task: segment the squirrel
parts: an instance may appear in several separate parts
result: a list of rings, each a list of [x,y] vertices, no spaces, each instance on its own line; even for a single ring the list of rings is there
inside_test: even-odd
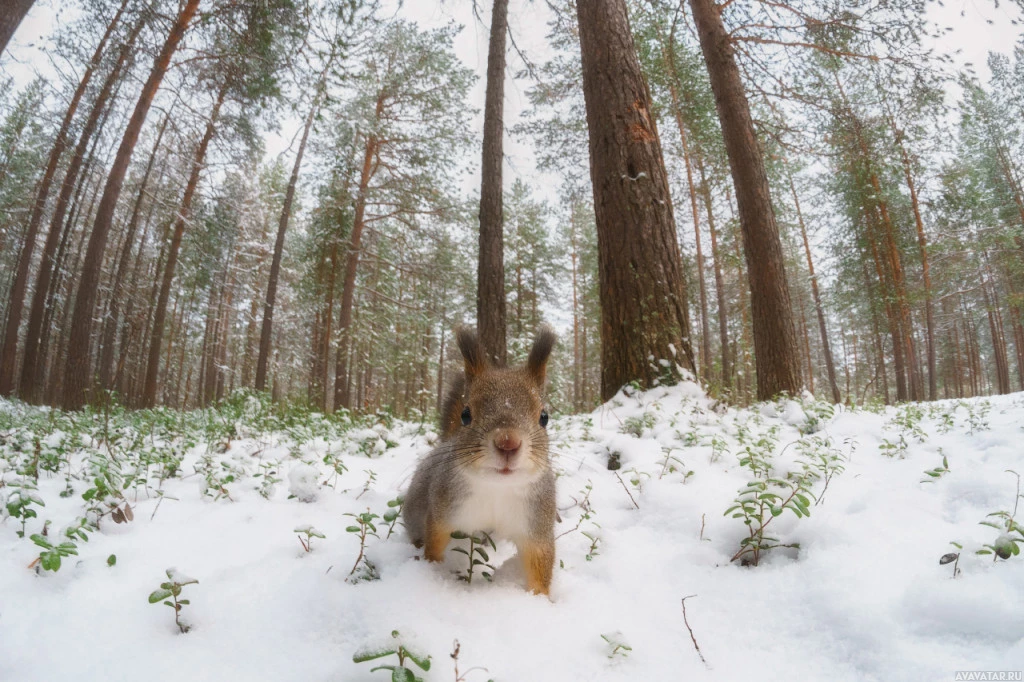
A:
[[[550,466],[547,430],[548,416],[542,399],[548,359],[557,337],[546,325],[539,330],[525,365],[517,368],[496,368],[489,363],[472,328],[461,327],[455,332],[466,370],[450,386],[440,413],[441,440],[419,463],[407,492],[402,512],[409,538],[429,562],[441,562],[452,531],[471,533],[488,530],[515,542],[527,577],[527,587],[534,593],[549,595],[555,555],[554,530],[556,507],[555,477]]]

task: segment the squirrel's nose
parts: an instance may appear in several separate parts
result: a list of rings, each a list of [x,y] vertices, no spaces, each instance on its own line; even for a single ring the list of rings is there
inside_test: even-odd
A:
[[[512,433],[505,432],[497,436],[494,440],[494,444],[499,453],[508,456],[512,456],[517,452],[521,445],[521,439]]]

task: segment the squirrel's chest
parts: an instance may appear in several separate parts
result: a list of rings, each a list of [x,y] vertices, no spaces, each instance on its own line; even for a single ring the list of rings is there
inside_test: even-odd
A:
[[[498,481],[494,482],[476,480],[469,483],[467,493],[452,510],[450,522],[455,529],[469,533],[480,531],[492,532],[500,536],[511,539],[523,538],[529,535],[529,484],[519,484],[515,482]]]

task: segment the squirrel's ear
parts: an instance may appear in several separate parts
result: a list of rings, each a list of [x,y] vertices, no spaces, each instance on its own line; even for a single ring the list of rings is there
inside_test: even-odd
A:
[[[538,385],[543,386],[546,378],[546,364],[557,338],[552,329],[548,325],[543,325],[539,329],[527,361],[526,367],[527,371],[536,381]]]
[[[460,325],[455,331],[457,343],[465,362],[465,371],[467,379],[471,379],[477,376],[485,370],[487,366],[486,358],[481,349],[475,330],[469,327]]]

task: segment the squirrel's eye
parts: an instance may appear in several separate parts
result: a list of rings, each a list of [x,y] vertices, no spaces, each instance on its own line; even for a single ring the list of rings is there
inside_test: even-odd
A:
[[[464,426],[468,426],[472,420],[470,409],[467,405],[461,413],[461,421]]]
[[[546,428],[547,424],[548,424],[549,418],[548,414],[546,410],[542,410],[539,421],[540,426]]]

